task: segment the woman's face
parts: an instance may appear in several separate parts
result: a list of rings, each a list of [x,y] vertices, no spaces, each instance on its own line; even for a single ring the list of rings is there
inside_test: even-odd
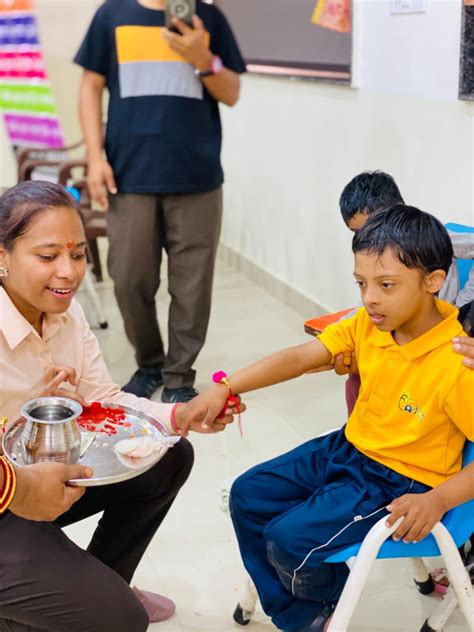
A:
[[[29,322],[34,325],[38,324],[43,313],[59,314],[67,310],[84,276],[86,269],[86,241],[82,224],[76,210],[65,207],[59,207],[46,210],[35,217],[24,234],[15,241],[11,252],[0,247],[0,262],[6,263],[10,274],[3,280],[3,285],[16,307]]]

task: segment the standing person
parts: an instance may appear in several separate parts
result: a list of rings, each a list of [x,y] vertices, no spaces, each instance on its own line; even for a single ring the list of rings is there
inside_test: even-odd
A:
[[[173,601],[161,595],[129,586],[139,562],[190,473],[193,462],[193,449],[188,441],[182,439],[147,472],[128,481],[84,489],[68,487],[69,478],[89,478],[93,471],[81,465],[69,466],[43,462],[14,470],[0,457],[0,630],[15,632],[107,632],[140,632],[147,629],[149,623],[170,618],[176,609]],[[201,426],[202,416],[188,404],[161,404],[124,393],[112,381],[95,337],[75,296],[86,270],[86,241],[78,208],[72,198],[58,185],[39,181],[26,181],[12,188],[0,198],[0,412],[12,421],[19,417],[23,403],[39,396],[65,396],[81,401],[100,401],[127,405],[155,416],[174,434],[189,423],[196,432],[207,432]],[[83,550],[68,539],[61,528],[98,513],[102,513],[87,550]],[[220,431],[233,419],[230,408],[225,417],[217,419],[210,431]]]
[[[205,341],[210,313],[214,265],[221,224],[223,171],[220,163],[221,127],[218,102],[233,106],[239,98],[241,73],[245,72],[245,66],[232,32],[223,14],[215,7],[198,0],[192,28],[175,18],[176,34],[165,28],[165,0],[125,0],[101,4],[74,60],[84,68],[79,100],[80,118],[88,153],[88,184],[92,199],[106,207],[108,202],[109,269],[128,338],[135,349],[138,369],[122,390],[147,398],[163,383],[162,402],[187,402],[196,395],[194,363]],[[169,344],[165,353],[156,314],[155,298],[160,282],[160,267],[163,248],[168,256],[168,285],[171,301],[168,317]],[[110,96],[104,158],[102,131],[102,94],[106,86]]]

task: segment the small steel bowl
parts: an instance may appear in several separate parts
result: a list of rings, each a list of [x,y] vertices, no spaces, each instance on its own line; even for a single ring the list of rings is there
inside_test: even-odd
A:
[[[78,462],[80,454],[81,435],[75,419],[82,413],[82,407],[77,401],[63,397],[42,397],[26,402],[21,411],[26,423],[22,435],[22,441],[24,450],[25,462],[29,464],[45,461],[53,461],[71,464]]]

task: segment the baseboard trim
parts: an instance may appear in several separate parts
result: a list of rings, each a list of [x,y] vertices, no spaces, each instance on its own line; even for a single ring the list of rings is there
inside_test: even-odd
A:
[[[221,242],[218,251],[218,259],[243,275],[258,286],[269,293],[287,306],[299,313],[307,319],[321,315],[331,311],[286,283],[268,272],[233,249]]]

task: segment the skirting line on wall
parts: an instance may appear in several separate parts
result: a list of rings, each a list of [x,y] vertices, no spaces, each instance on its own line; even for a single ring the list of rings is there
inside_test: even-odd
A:
[[[263,269],[236,251],[221,242],[219,243],[218,259],[232,268],[242,274],[251,281],[292,309],[298,312],[306,319],[312,318],[327,313],[330,311],[305,295]]]

